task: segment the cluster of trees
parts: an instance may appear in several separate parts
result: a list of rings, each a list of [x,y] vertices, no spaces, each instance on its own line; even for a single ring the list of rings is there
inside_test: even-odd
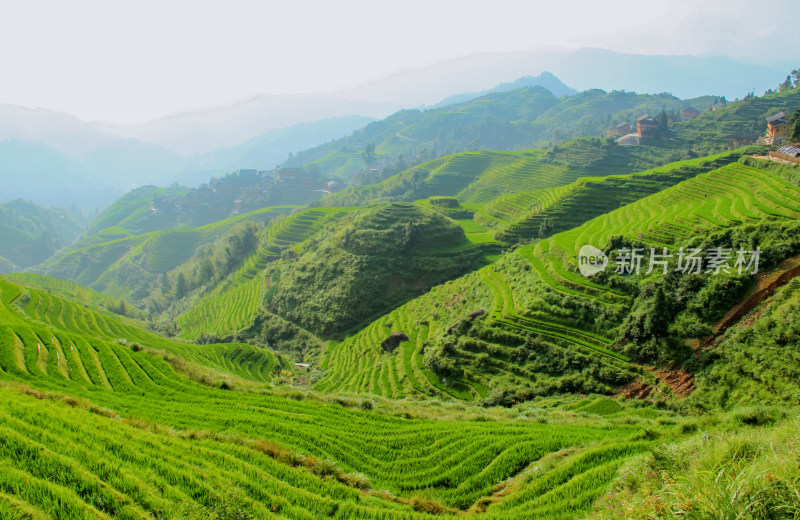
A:
[[[693,338],[703,339],[714,334],[713,326],[734,306],[739,303],[753,284],[752,275],[733,272],[729,274],[686,273],[675,270],[674,258],[666,275],[658,274],[655,278],[642,282],[634,305],[618,329],[617,344],[625,354],[644,362],[669,362],[685,360],[690,355],[683,340]],[[800,253],[800,224],[767,222],[756,225],[749,225],[714,234],[689,246],[707,251],[711,248],[722,248],[753,250],[757,245],[761,250],[759,271],[767,270],[790,256]]]
[[[609,393],[620,385],[632,380],[635,375],[605,365],[598,356],[585,355],[567,346],[563,347],[530,332],[523,336],[494,326],[483,319],[466,318],[453,325],[445,336],[425,350],[424,363],[437,376],[446,380],[452,380],[464,377],[469,378],[472,373],[481,374],[482,383],[491,388],[491,392],[483,401],[484,406],[510,406],[538,397],[563,393]]]
[[[209,290],[224,280],[231,273],[240,267],[245,260],[256,251],[258,244],[258,235],[264,225],[250,221],[244,221],[231,228],[227,233],[213,243],[200,247],[189,260],[172,271],[163,274],[158,281],[151,284],[146,298],[148,308],[153,313],[161,313],[171,306],[199,292]]]
[[[434,210],[417,205],[396,203],[367,208],[344,217],[335,228],[329,228],[305,243],[296,258],[284,257],[273,266],[279,273],[279,283],[265,298],[268,310],[315,333],[328,337],[363,325],[438,284],[458,277],[482,265],[484,252],[478,248],[447,253],[444,248],[463,245],[465,238],[462,228]]]
[[[791,126],[790,135],[790,139],[794,141],[800,141],[800,108],[794,112],[789,121]]]

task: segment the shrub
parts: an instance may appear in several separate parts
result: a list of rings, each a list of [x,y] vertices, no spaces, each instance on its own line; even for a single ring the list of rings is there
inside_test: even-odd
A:
[[[411,507],[416,511],[432,514],[440,514],[446,512],[446,508],[437,501],[430,499],[417,497],[413,497],[410,502]]]
[[[362,490],[367,490],[372,487],[372,483],[368,477],[360,473],[349,473],[347,474],[339,475],[338,480],[347,485],[354,488]]]
[[[734,421],[740,424],[754,426],[759,426],[768,424],[772,424],[785,417],[785,412],[773,407],[752,406],[750,407],[745,407],[734,410],[732,414]]]

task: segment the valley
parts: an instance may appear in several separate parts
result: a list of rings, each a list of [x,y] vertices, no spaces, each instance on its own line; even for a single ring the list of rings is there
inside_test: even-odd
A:
[[[0,517],[12,519],[400,519],[453,518],[519,519],[794,518],[800,510],[796,427],[800,396],[797,259],[800,252],[800,164],[767,160],[777,147],[775,121],[785,124],[785,142],[800,142],[800,82],[731,102],[712,95],[683,100],[669,94],[573,89],[544,75],[426,108],[404,110],[298,152],[273,168],[238,167],[195,186],[138,186],[93,215],[12,200],[0,208]],[[594,275],[581,274],[581,250],[587,244],[608,261]],[[626,269],[634,251],[660,252],[660,268]],[[754,272],[743,269],[736,252],[758,260]],[[686,269],[687,250],[707,268]]]

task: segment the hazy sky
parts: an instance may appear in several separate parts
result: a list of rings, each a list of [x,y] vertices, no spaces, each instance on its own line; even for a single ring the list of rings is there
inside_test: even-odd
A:
[[[188,109],[221,105],[260,93],[322,92],[360,84],[398,71],[480,51],[512,51],[547,45],[569,47],[593,46],[644,54],[721,54],[753,60],[762,55],[780,59],[800,58],[800,37],[797,30],[800,0],[772,0],[759,10],[750,0],[612,0],[608,1],[418,0],[247,1],[93,0],[0,0],[0,103],[57,109],[88,119],[121,122],[141,121]]]

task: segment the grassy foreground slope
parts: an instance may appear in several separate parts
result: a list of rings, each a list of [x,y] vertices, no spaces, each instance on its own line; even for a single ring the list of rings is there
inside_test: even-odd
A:
[[[0,395],[0,510],[6,518],[301,518],[426,518],[456,510],[485,511],[484,518],[569,518],[586,509],[626,459],[649,448],[634,415],[618,420],[555,414],[544,422],[521,414],[473,411],[485,420],[470,420],[470,415],[442,409],[438,420],[425,418],[425,409],[407,408],[403,413],[381,413],[371,401],[343,398],[326,399],[264,390],[235,392],[192,382],[150,350],[103,338],[117,336],[157,343],[149,334],[114,317],[99,314],[34,289],[0,280]],[[544,478],[530,479],[520,472],[530,465],[556,451],[563,453],[548,463]],[[269,358],[247,365],[241,357],[229,361],[252,382],[260,381],[255,368],[269,366]],[[508,488],[502,499],[492,496],[497,485]],[[205,347],[183,345],[200,356]],[[383,403],[384,412],[401,405]]]
[[[582,245],[591,244],[603,250],[633,245],[676,248],[694,238],[696,246],[712,236],[711,246],[745,245],[755,231],[745,226],[763,225],[763,267],[770,267],[791,253],[794,234],[782,229],[800,216],[800,189],[762,169],[734,162],[612,211],[571,230],[505,254],[496,264],[441,286],[380,319],[346,341],[331,345],[321,367],[324,376],[316,387],[326,391],[360,391],[395,397],[414,395],[446,395],[466,399],[488,398],[489,403],[507,402],[539,395],[575,391],[613,393],[618,386],[644,375],[628,361],[631,354],[645,360],[679,354],[635,348],[632,352],[622,351],[620,336],[630,335],[636,324],[630,321],[647,314],[641,304],[655,293],[636,278],[609,275],[589,280],[578,273],[575,258]],[[685,282],[683,307],[658,312],[675,317],[682,313],[709,320],[731,300],[753,281],[749,279],[712,278]],[[381,349],[381,342],[394,332],[402,332],[409,337],[392,354]],[[706,328],[685,326],[674,334],[690,338]],[[642,341],[653,339],[649,332],[642,335]],[[768,241],[790,240],[785,244]]]

